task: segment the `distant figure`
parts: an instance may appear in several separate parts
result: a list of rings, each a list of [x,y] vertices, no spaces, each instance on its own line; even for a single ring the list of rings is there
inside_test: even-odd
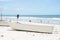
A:
[[[40,23],[42,23],[42,20],[40,20]]]
[[[18,23],[19,15],[19,14],[17,14],[17,21]]]
[[[31,20],[28,21],[31,22]]]

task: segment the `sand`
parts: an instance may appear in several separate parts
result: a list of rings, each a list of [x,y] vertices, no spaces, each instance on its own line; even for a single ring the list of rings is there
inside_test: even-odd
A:
[[[0,40],[60,40],[60,33],[58,34],[59,33],[55,34],[48,34],[38,33],[30,32],[18,31],[13,30],[11,27],[6,27],[0,26]]]
[[[40,33],[30,32],[22,31],[18,31],[12,30],[14,29],[10,26],[11,27],[7,26],[0,26],[0,40],[60,40],[60,25],[53,25],[55,28],[55,33],[51,34]],[[5,21],[1,22],[0,20],[0,24],[4,25],[8,25],[6,24],[10,25],[11,25],[11,24],[14,26],[15,25],[15,26],[17,25],[11,23],[16,23],[17,22],[7,22]],[[17,24],[20,25],[20,23],[24,24],[28,24],[31,25],[31,24],[30,24],[26,22],[21,22]],[[32,23],[33,26],[34,25],[40,25],[36,23],[37,24]],[[44,23],[45,27],[47,25],[49,26],[51,25],[46,24],[46,25]],[[24,25],[24,26],[25,26],[26,25]],[[42,25],[43,25],[43,24],[42,24]]]

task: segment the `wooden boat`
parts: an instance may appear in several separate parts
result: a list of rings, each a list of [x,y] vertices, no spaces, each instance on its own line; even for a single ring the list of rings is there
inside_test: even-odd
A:
[[[53,32],[53,28],[55,28],[51,25],[49,25],[37,23],[25,22],[23,23],[11,22],[10,25],[13,29],[18,30],[28,31],[35,32],[48,33],[52,33]]]

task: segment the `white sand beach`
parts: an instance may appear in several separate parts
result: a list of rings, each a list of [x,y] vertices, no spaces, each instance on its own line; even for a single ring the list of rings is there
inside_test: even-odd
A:
[[[0,40],[60,40],[60,0],[0,0]]]
[[[13,28],[11,27],[6,26],[8,27],[5,26],[0,26],[0,40],[60,40],[60,35],[59,37],[60,33],[60,26],[58,25],[54,25],[55,27],[54,31],[56,31],[52,34],[39,33],[32,32],[20,31],[13,30]],[[23,24],[27,24],[27,22],[20,22]],[[32,23],[33,26],[33,24],[36,25],[40,25],[36,23],[37,24]],[[4,23],[5,25],[7,24],[5,23]],[[29,23],[28,23],[28,24],[32,25]],[[49,24],[44,24],[47,25]],[[1,21],[0,23],[1,25]],[[13,23],[15,22],[11,22]],[[41,25],[43,25],[42,23]],[[14,24],[12,24],[12,25],[13,25]]]
[[[57,34],[50,34],[38,33],[30,32],[20,31],[16,31],[14,30],[10,27],[6,27],[0,26],[0,40],[60,40],[60,35],[59,37],[60,34],[56,33]],[[3,35],[3,36],[2,37],[2,35]]]

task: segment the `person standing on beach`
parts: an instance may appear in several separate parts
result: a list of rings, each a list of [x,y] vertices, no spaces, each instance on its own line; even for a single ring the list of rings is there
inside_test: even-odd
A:
[[[17,14],[17,21],[18,23],[19,15],[19,14]]]

